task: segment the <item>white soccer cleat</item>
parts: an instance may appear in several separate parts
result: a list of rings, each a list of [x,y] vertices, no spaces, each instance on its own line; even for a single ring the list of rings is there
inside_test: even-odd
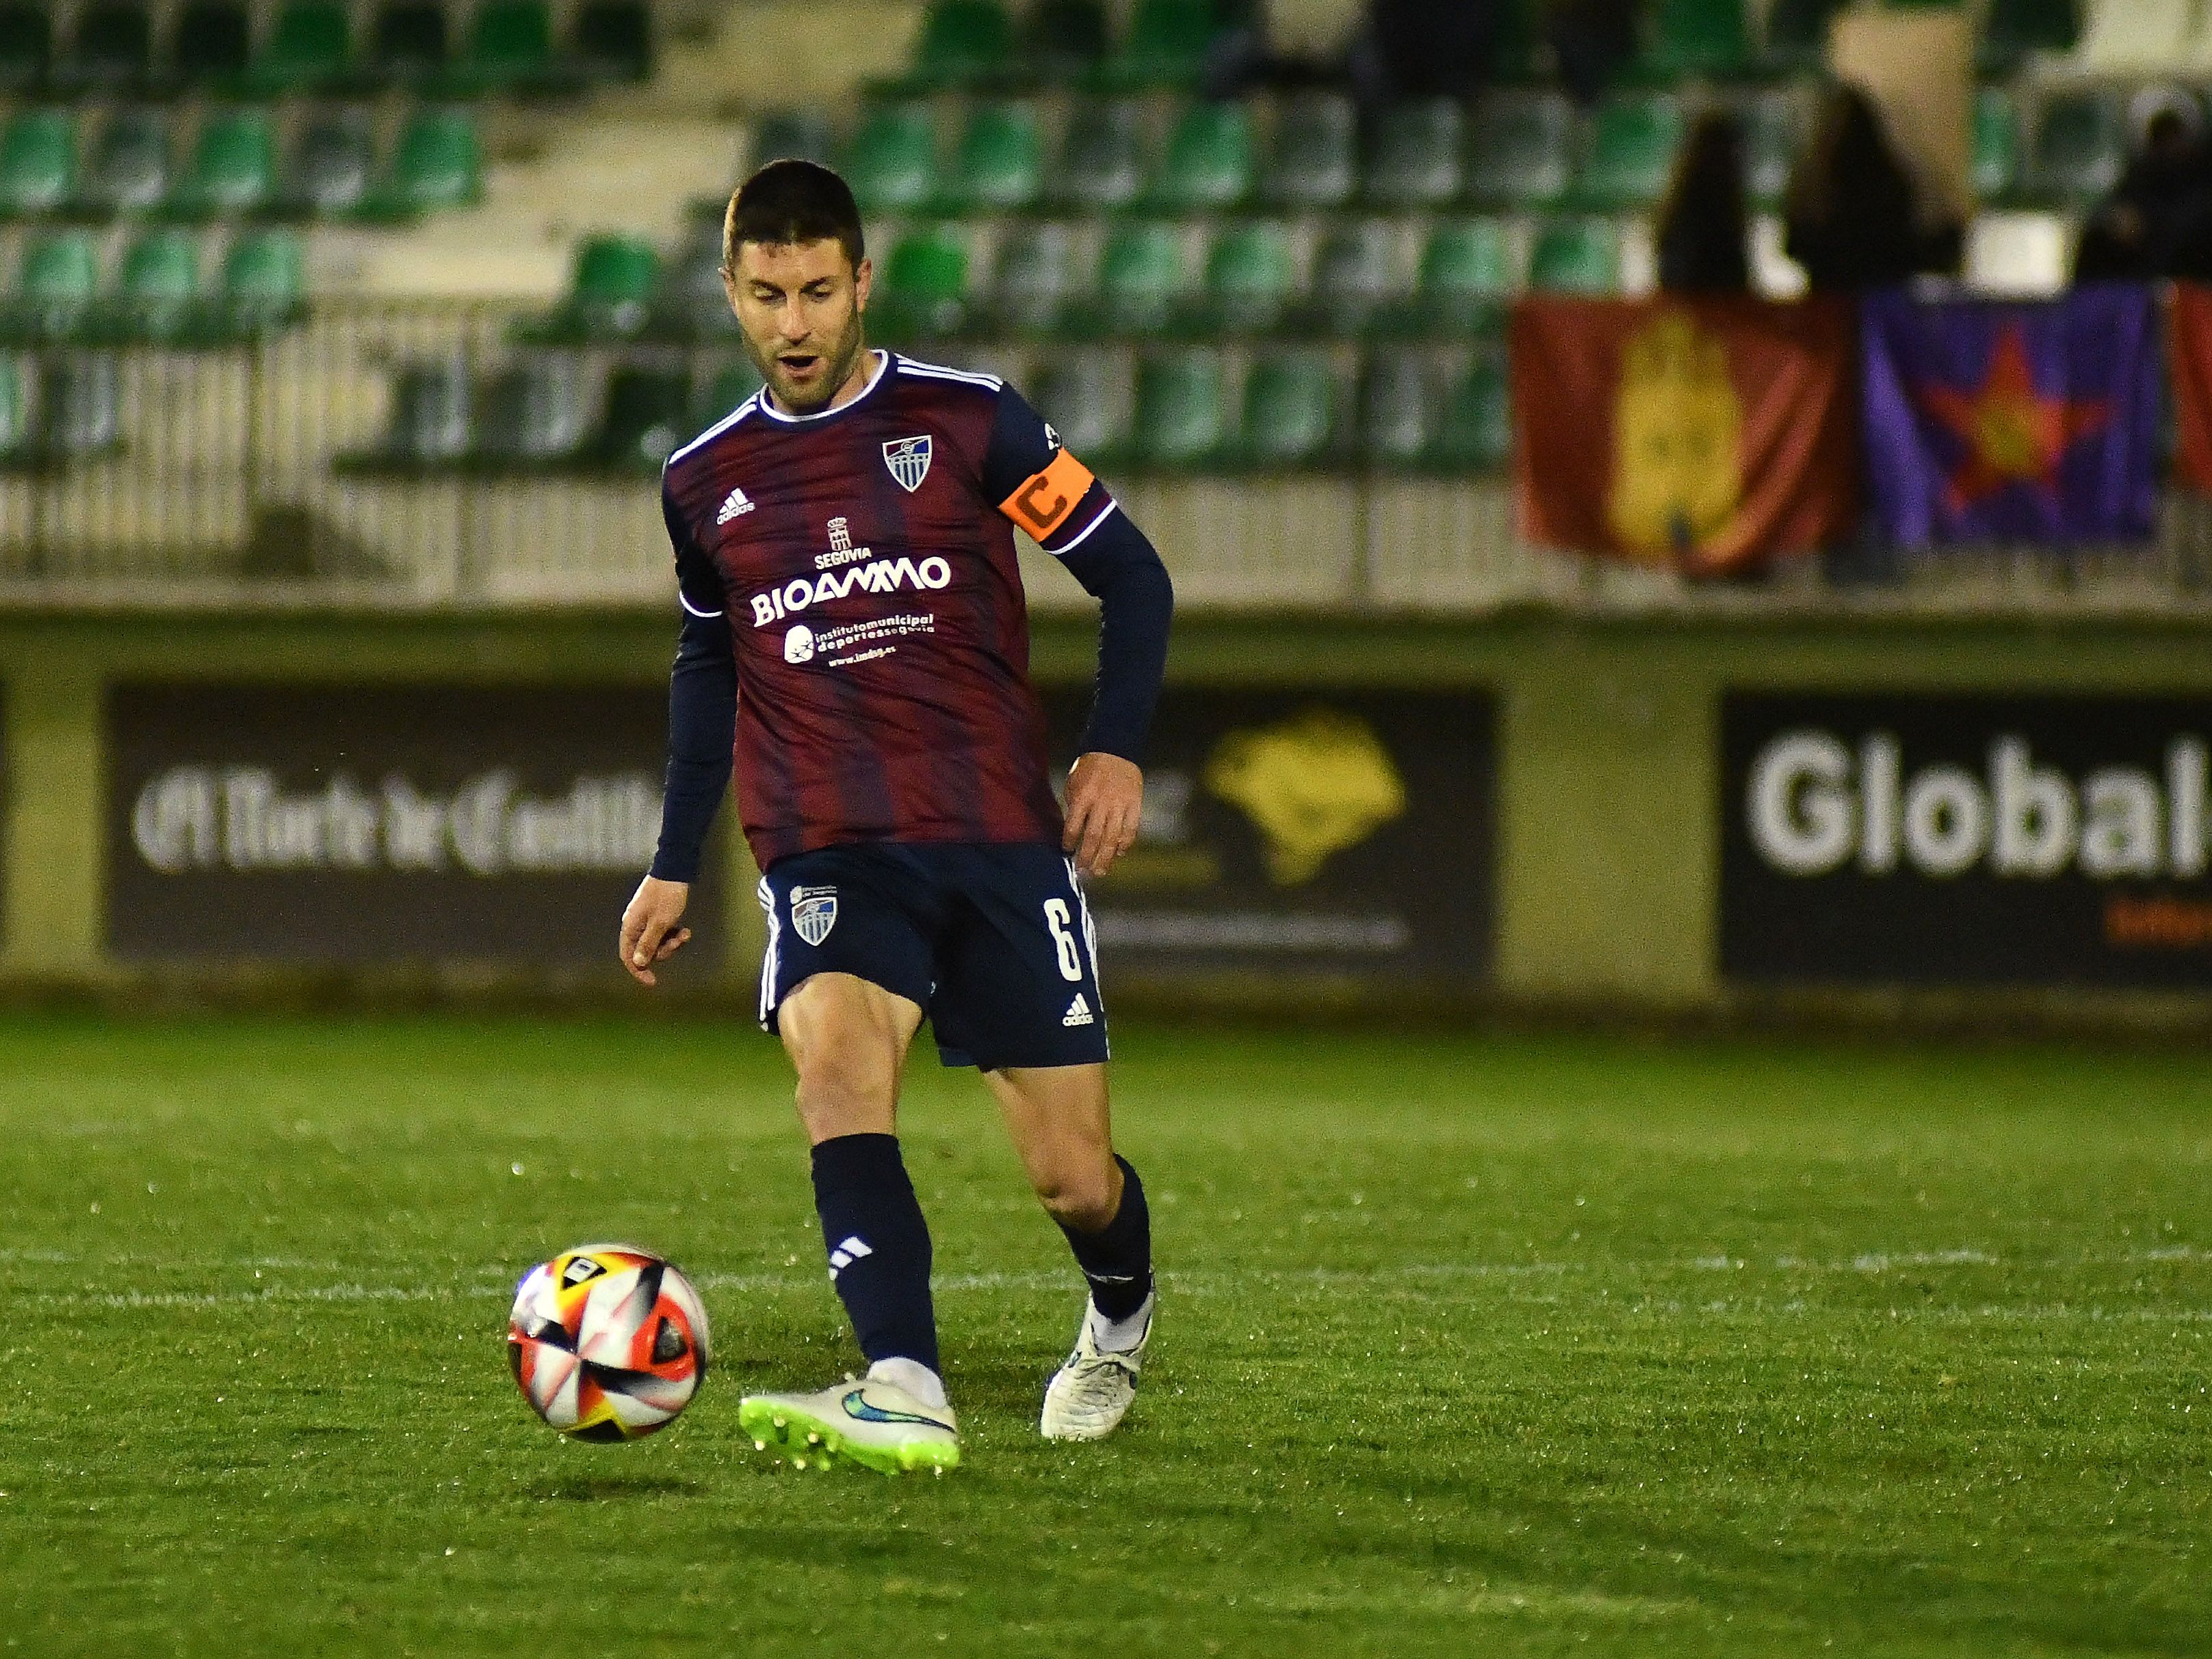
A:
[[[739,1422],[759,1450],[776,1449],[800,1469],[845,1459],[887,1474],[927,1468],[939,1472],[959,1465],[956,1419],[950,1408],[927,1406],[905,1389],[882,1379],[848,1377],[844,1382],[812,1394],[768,1394],[747,1396],[739,1402]]]
[[[1087,1306],[1079,1330],[1075,1349],[1047,1383],[1040,1423],[1042,1436],[1053,1440],[1090,1441],[1104,1438],[1121,1424],[1133,1399],[1144,1351],[1152,1330],[1153,1298],[1149,1296],[1143,1310],[1144,1326],[1136,1345],[1127,1352],[1101,1351],[1094,1340],[1095,1304]]]

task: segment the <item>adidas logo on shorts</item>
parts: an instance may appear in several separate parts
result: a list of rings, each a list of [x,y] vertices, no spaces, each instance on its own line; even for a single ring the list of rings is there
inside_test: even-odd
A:
[[[1063,1026],[1072,1028],[1089,1025],[1094,1022],[1094,1015],[1083,995],[1079,993],[1073,1000],[1062,1020]]]
[[[738,516],[754,511],[755,506],[739,487],[732,490],[721,504],[716,521],[718,526],[726,524]]]

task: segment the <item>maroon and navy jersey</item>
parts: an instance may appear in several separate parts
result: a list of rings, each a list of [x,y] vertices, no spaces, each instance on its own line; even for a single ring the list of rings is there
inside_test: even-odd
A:
[[[859,842],[1058,842],[1062,823],[1048,779],[1043,714],[1029,679],[1027,616],[1012,533],[1017,524],[1055,555],[1073,550],[1116,508],[1110,497],[1029,405],[1000,380],[883,353],[867,388],[845,405],[804,417],[780,412],[763,391],[669,459],[662,492],[684,607],[696,617],[725,617],[733,641],[738,703],[734,757],[739,811],[757,865],[825,846]]]

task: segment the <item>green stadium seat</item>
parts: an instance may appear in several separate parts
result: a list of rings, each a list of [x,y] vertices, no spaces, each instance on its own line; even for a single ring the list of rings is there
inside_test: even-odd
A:
[[[1015,68],[1013,22],[1000,0],[933,0],[924,17],[910,68],[901,84],[919,89],[970,88],[1000,83],[1011,77]]]
[[[1724,79],[1743,76],[1755,65],[1747,27],[1744,0],[1658,0],[1649,42],[1636,68],[1639,77],[1666,85],[1686,78]]]
[[[453,94],[466,96],[490,90],[543,86],[556,80],[551,19],[546,0],[480,0],[474,12],[465,46],[437,76],[440,85]]]
[[[20,357],[0,352],[0,470],[18,466],[32,459],[37,453],[38,441],[34,411],[29,394],[29,379]]]
[[[1026,102],[996,102],[980,105],[972,111],[958,146],[949,185],[949,198],[955,207],[974,211],[1012,212],[1035,205],[1043,190],[1044,149],[1035,106]]]
[[[80,205],[91,213],[102,216],[146,212],[159,205],[168,194],[171,161],[167,122],[163,113],[149,109],[127,106],[113,112],[89,150],[80,186]]]
[[[1218,234],[1207,258],[1205,280],[1205,317],[1210,330],[1235,334],[1265,332],[1281,324],[1297,292],[1297,270],[1288,228],[1279,223],[1263,222],[1224,229]]]
[[[915,212],[930,204],[937,191],[936,141],[930,111],[921,102],[878,105],[867,112],[845,152],[841,169],[864,213]]]
[[[671,453],[689,435],[690,379],[681,368],[623,363],[610,371],[604,410],[599,427],[586,446],[587,457],[598,465],[645,474],[658,473]]]
[[[386,80],[402,82],[427,82],[443,71],[450,53],[447,9],[434,0],[392,0],[378,10],[371,39],[368,63],[376,73]]]
[[[1665,191],[1686,128],[1682,106],[1671,94],[1652,94],[1612,99],[1597,112],[1589,153],[1577,179],[1572,194],[1583,206],[1608,210],[1644,208],[1658,200]]]
[[[617,339],[632,337],[642,331],[652,317],[661,279],[660,257],[650,242],[615,234],[588,236],[578,248],[566,319],[575,335],[582,338]]]
[[[46,361],[40,376],[40,416],[42,447],[47,455],[58,459],[87,459],[113,453],[121,446],[120,398],[116,356],[109,351],[64,353]]]
[[[82,334],[99,293],[99,256],[93,236],[82,231],[51,234],[29,245],[23,253],[18,276],[14,334],[33,339],[66,340]]]
[[[263,48],[249,66],[245,80],[249,90],[268,96],[328,88],[345,80],[352,71],[354,46],[350,9],[342,0],[291,0],[279,10]]]
[[[332,218],[360,212],[368,201],[373,173],[368,123],[364,112],[349,108],[325,108],[308,118],[299,131],[289,165],[283,189],[284,204],[291,212],[307,216]]]
[[[1492,472],[1504,467],[1513,452],[1510,385],[1502,354],[1478,353],[1464,373],[1455,376],[1445,397],[1443,416],[1427,458],[1433,465],[1448,471]]]
[[[1392,228],[1385,222],[1369,221],[1340,224],[1328,232],[1316,252],[1305,315],[1312,327],[1331,335],[1352,336],[1366,332],[1405,297],[1394,269]]]
[[[762,379],[749,360],[739,358],[725,362],[704,378],[700,396],[692,410],[693,435],[720,421],[763,387]]]
[[[1601,218],[1571,218],[1546,223],[1537,233],[1530,256],[1528,282],[1530,289],[1548,293],[1595,296],[1618,293],[1620,280],[1620,231],[1613,222]]]
[[[1186,88],[1195,85],[1218,27],[1212,0],[1137,0],[1127,35],[1110,49],[1100,72],[1103,83],[1117,88]]]
[[[67,84],[82,88],[130,91],[147,88],[152,79],[152,30],[149,6],[127,0],[98,0],[80,10],[70,52],[58,67],[59,77]]]
[[[224,258],[219,300],[220,332],[232,337],[258,335],[283,328],[300,318],[306,307],[303,249],[297,236],[287,229],[265,229],[243,234],[234,240]]]
[[[879,283],[871,299],[871,319],[884,338],[901,341],[939,338],[961,332],[968,319],[969,264],[967,243],[953,228],[936,225],[910,233],[896,242],[883,266]]]
[[[53,22],[50,7],[39,3],[0,3],[0,94],[24,94],[45,85],[54,63]]]
[[[1979,58],[1984,70],[2007,73],[2031,52],[2062,52],[2072,50],[2081,40],[2081,17],[2075,0],[1991,0],[1983,22]]]
[[[1464,114],[1457,100],[1439,98],[1403,101],[1387,107],[1379,118],[1373,151],[1365,173],[1364,194],[1376,207],[1435,210],[1457,198],[1463,185],[1462,156],[1466,145]]]
[[[1001,231],[991,280],[990,312],[995,326],[1018,334],[1042,335],[1055,332],[1066,324],[1078,294],[1073,234],[1066,223],[1047,221],[1008,224]]]
[[[1467,174],[1469,193],[1477,203],[1495,206],[1540,206],[1558,202],[1565,195],[1572,178],[1574,125],[1572,107],[1559,94],[1498,94],[1478,106],[1470,125]]]
[[[168,342],[183,334],[192,318],[199,295],[198,251],[193,237],[185,231],[166,229],[146,233],[125,250],[118,275],[114,306],[115,322],[123,338],[149,342]]]
[[[1398,332],[1462,337],[1495,331],[1521,285],[1516,242],[1508,226],[1493,218],[1441,221],[1432,228],[1423,247],[1414,292],[1397,314]]]
[[[771,160],[789,158],[807,160],[827,165],[836,161],[836,146],[832,126],[825,115],[816,108],[779,112],[765,114],[753,132],[750,165],[756,168]]]
[[[2011,199],[2020,184],[2021,134],[2019,109],[2010,88],[1990,86],[1979,88],[1974,106],[1970,179],[1977,199],[1989,204]]]
[[[2056,203],[2086,204],[2107,192],[2118,179],[2125,161],[2124,115],[2118,97],[2097,90],[2056,94],[2045,102],[2030,159],[2028,186],[2038,198]]]
[[[480,143],[475,112],[465,107],[427,106],[416,109],[401,131],[381,185],[371,192],[363,210],[373,217],[392,219],[472,204],[480,198],[482,188]]]
[[[1366,366],[1360,386],[1358,442],[1358,459],[1369,467],[1389,471],[1412,471],[1424,465],[1435,443],[1438,413],[1426,354],[1419,351],[1398,350],[1376,354]]]
[[[1269,355],[1255,362],[1246,379],[1237,447],[1243,464],[1261,471],[1318,467],[1340,459],[1340,391],[1337,376],[1325,355],[1303,351]]]
[[[472,449],[477,459],[495,469],[537,470],[564,463],[579,455],[591,434],[580,361],[567,353],[534,353],[490,376],[476,401],[477,414]]]
[[[256,212],[275,198],[276,184],[276,140],[271,114],[262,107],[212,111],[204,118],[185,177],[168,204],[171,210],[185,217],[200,218]]]
[[[190,86],[222,92],[238,85],[248,64],[251,49],[251,28],[247,9],[240,0],[194,0],[179,11],[173,38],[173,55],[177,77]]]
[[[1099,0],[1036,0],[1026,10],[1018,56],[1024,73],[1048,85],[1069,84],[1096,77],[1106,57],[1108,35],[1104,9]]]
[[[1127,367],[1117,352],[1077,350],[1055,355],[1042,368],[1034,386],[1036,409],[1054,424],[1066,447],[1094,469],[1114,464],[1126,454],[1129,446],[1132,398]]]
[[[471,400],[465,365],[458,355],[441,362],[404,364],[393,373],[386,428],[374,454],[356,459],[379,470],[429,471],[452,467],[467,456],[471,442]]]
[[[1264,191],[1270,200],[1288,208],[1325,210],[1340,207],[1351,198],[1358,184],[1356,120],[1351,100],[1331,93],[1303,93],[1286,98],[1279,106],[1273,147],[1267,164]]]
[[[33,217],[54,213],[67,206],[75,196],[77,176],[77,126],[74,112],[58,108],[29,108],[18,111],[0,136],[0,217]]]
[[[1093,327],[1107,334],[1139,336],[1164,331],[1182,313],[1191,298],[1191,284],[1182,228],[1170,223],[1141,222],[1115,226],[1108,234],[1101,251]]]
[[[1150,204],[1157,210],[1170,212],[1218,211],[1235,207],[1249,197],[1255,182],[1255,158],[1250,111],[1240,103],[1200,100],[1187,106],[1176,123],[1148,193]]]
[[[1850,0],[1773,0],[1766,21],[1765,56],[1770,67],[1784,71],[1816,69],[1822,61],[1831,18]]]
[[[586,80],[605,82],[642,82],[651,77],[654,61],[653,29],[650,8],[645,0],[586,0],[575,12],[568,39],[568,60]]]
[[[1137,375],[1132,458],[1141,465],[1168,471],[1198,471],[1224,459],[1230,438],[1222,361],[1218,352],[1202,346],[1149,356],[1140,365]]]
[[[1135,104],[1124,99],[1077,105],[1070,112],[1053,192],[1068,208],[1093,211],[1109,211],[1132,206],[1142,188],[1140,114]]]

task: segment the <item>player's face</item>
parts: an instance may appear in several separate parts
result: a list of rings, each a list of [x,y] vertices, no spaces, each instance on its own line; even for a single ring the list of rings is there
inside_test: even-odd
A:
[[[792,414],[811,413],[827,406],[855,373],[864,346],[862,317],[872,277],[871,264],[865,258],[854,270],[838,240],[828,239],[799,244],[771,245],[749,241],[740,244],[735,276],[726,273],[726,284],[750,353],[778,403]]]

